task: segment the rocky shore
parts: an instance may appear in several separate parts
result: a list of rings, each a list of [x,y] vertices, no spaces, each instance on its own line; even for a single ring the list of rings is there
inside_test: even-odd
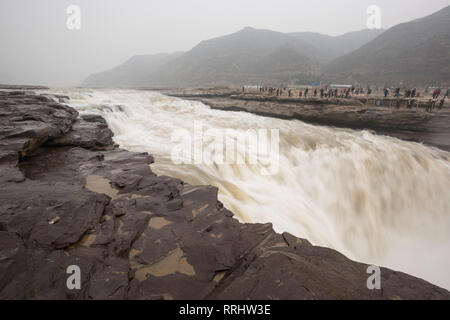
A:
[[[129,152],[114,145],[111,132],[102,118],[97,116],[79,116],[76,110],[55,101],[64,101],[66,97],[52,97],[21,91],[0,91],[0,243],[0,299],[450,299],[450,292],[417,278],[385,268],[381,269],[381,290],[368,290],[367,285],[367,265],[352,261],[334,250],[313,246],[309,242],[286,233],[277,235],[270,224],[241,224],[217,199],[217,189],[210,186],[190,186],[177,179],[155,175],[150,168],[153,158],[150,154]],[[67,268],[73,264],[81,269],[81,290],[67,288]]]
[[[408,99],[385,98],[381,96],[365,97],[354,97],[350,99],[324,98],[315,98],[281,97],[262,95],[252,92],[243,94],[239,90],[231,89],[183,89],[178,90],[164,90],[163,93],[176,97],[200,101],[214,109],[229,111],[243,111],[263,116],[291,120],[299,120],[313,124],[360,130],[371,130],[379,134],[387,135],[405,140],[422,143],[445,150],[450,151],[450,106],[448,100],[442,109],[435,108],[433,113],[426,112],[427,99],[419,99],[411,109],[407,107]]]

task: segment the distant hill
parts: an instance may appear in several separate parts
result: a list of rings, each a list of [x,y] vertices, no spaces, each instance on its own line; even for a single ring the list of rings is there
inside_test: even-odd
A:
[[[333,81],[347,81],[351,83],[359,82],[366,83],[376,83],[382,85],[397,85],[402,81],[409,85],[430,84],[437,84],[450,81],[450,5],[432,15],[393,27],[372,41],[353,52],[336,59],[326,68],[325,77]]]
[[[309,83],[317,79],[324,65],[336,58],[352,51],[372,40],[383,32],[379,30],[365,30],[334,37],[309,32],[295,33],[284,33],[266,30],[260,30],[247,27],[238,32],[225,36],[203,41],[189,51],[183,54],[138,56],[111,70],[90,76],[83,84],[85,86],[100,87],[173,86],[186,87],[227,85],[248,83],[263,84]]]
[[[351,32],[338,36],[334,36],[334,37],[317,33],[308,32],[292,33],[291,36],[300,39],[309,45],[317,49],[316,53],[323,64],[326,64],[339,57],[354,51],[371,41],[383,33],[383,29],[379,30],[375,30],[363,29],[365,30]]]
[[[83,86],[90,87],[137,87],[143,85],[147,85],[158,84],[152,80],[155,73],[156,75],[164,65],[182,55],[182,53],[176,53],[170,54],[162,53],[162,54],[134,56],[122,64],[108,71],[91,75],[83,82]]]

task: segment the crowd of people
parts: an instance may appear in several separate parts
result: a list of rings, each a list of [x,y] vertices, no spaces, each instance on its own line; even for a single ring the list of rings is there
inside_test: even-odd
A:
[[[354,95],[363,95],[367,92],[367,95],[371,95],[373,91],[369,86],[366,90],[363,88],[346,88],[340,89],[334,88],[330,88],[327,86],[324,88],[313,88],[315,89],[306,88],[303,90],[298,90],[298,97],[303,97],[307,98],[308,96],[326,98],[334,97],[339,98],[348,98]],[[294,90],[286,88],[262,87],[262,85],[259,89],[260,93],[267,93],[270,95],[283,96],[286,92],[288,97],[294,97]],[[242,89],[245,91],[245,88]]]
[[[378,87],[374,90],[369,86],[365,88],[361,87],[357,88],[353,87],[338,88],[329,86],[312,88],[308,87],[301,89],[284,88],[259,86],[259,90],[260,94],[267,94],[271,96],[283,97],[281,96],[304,98],[312,97],[329,98],[350,98],[353,96],[365,96],[369,97],[374,94],[374,91],[379,91]],[[415,88],[410,88],[406,89],[402,92],[401,88],[396,88],[393,90],[390,88],[385,88],[381,91],[385,98],[391,97],[391,91],[393,92],[392,96],[397,98],[396,107],[399,108],[401,104],[401,97],[408,99],[406,107],[411,108],[416,105],[418,106],[417,101],[420,97],[425,98],[429,91],[427,87],[423,93]],[[426,103],[426,112],[432,112],[436,106],[440,109],[444,106],[446,100],[450,95],[450,89],[447,89],[444,94],[440,88],[436,88],[431,93],[431,99]],[[242,86],[242,91],[245,92],[246,88]]]

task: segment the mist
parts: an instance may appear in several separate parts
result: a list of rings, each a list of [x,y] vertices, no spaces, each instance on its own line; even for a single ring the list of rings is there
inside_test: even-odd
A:
[[[247,26],[284,32],[312,31],[332,35],[337,35],[366,28],[367,7],[374,4],[381,8],[382,28],[387,29],[394,25],[428,15],[449,4],[448,0],[414,1],[355,1],[323,1],[319,2],[286,0],[278,1],[237,1],[177,0],[155,1],[133,0],[129,1],[111,0],[42,0],[38,1],[24,0],[1,0],[0,5],[0,83],[19,84],[37,84],[53,86],[77,86],[90,74],[111,68],[138,54],[152,54],[162,52],[187,51],[201,41],[235,32]],[[81,7],[81,29],[69,30],[66,25],[69,15],[66,11],[71,4]]]

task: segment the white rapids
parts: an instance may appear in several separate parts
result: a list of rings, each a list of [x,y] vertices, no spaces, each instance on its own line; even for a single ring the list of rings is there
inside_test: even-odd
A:
[[[158,174],[179,178],[191,184],[207,184],[219,187],[219,199],[243,222],[272,223],[277,232],[288,232],[318,245],[335,249],[354,260],[384,266],[414,275],[450,290],[450,153],[419,144],[366,132],[309,125],[299,121],[289,121],[262,117],[246,113],[213,110],[201,103],[168,97],[155,92],[132,90],[55,89],[50,92],[70,96],[69,104],[81,113],[98,114],[104,116],[115,135],[115,142],[126,150],[152,153],[157,161],[151,168]],[[256,165],[198,164],[181,165],[172,163],[171,154],[173,143],[171,138],[174,130],[182,128],[192,132],[195,122],[201,122],[205,129],[279,129],[279,172],[275,175],[262,175]]]

